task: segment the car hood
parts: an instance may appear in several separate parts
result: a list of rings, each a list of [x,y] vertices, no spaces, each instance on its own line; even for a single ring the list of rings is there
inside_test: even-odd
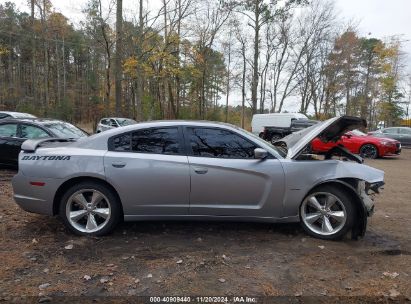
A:
[[[318,137],[324,142],[337,141],[342,135],[351,130],[359,128],[365,128],[367,124],[365,120],[357,117],[345,116],[335,117],[300,131],[291,134],[281,140],[283,142],[287,145],[287,154],[286,158],[292,159],[297,157],[312,140]]]

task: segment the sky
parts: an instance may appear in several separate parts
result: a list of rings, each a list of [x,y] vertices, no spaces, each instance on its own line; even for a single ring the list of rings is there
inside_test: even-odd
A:
[[[365,35],[371,34],[374,38],[382,38],[394,35],[400,35],[404,42],[404,51],[410,54],[409,61],[411,64],[411,0],[335,0],[336,8],[340,16],[347,20],[353,20],[358,26],[361,33]],[[51,0],[52,3],[56,10],[59,11],[74,21],[74,25],[84,17],[82,12],[88,0]],[[123,4],[125,19],[132,19],[137,13],[137,1],[133,0],[123,0]],[[11,0],[22,10],[28,11],[27,0]],[[160,7],[163,0],[145,0],[152,6]],[[8,0],[0,0],[1,4]]]
[[[358,29],[362,35],[382,39],[395,35],[400,37],[403,45],[403,50],[405,53],[407,66],[404,73],[411,74],[411,0],[334,0],[338,16],[343,19],[357,25]],[[75,25],[85,18],[82,12],[88,0],[51,0],[55,9],[69,18]],[[130,20],[136,17],[138,10],[138,2],[135,0],[123,0],[123,13],[126,20]],[[7,0],[14,2],[19,9],[23,11],[28,11],[27,0]],[[151,7],[161,7],[162,0],[146,0],[146,6],[148,2]],[[286,111],[298,111],[297,102],[291,101]],[[0,4],[6,2],[6,0],[0,0]],[[236,99],[236,92],[232,95]],[[239,93],[238,100],[240,100]]]
[[[400,35],[403,42],[404,51],[408,54],[408,60],[409,65],[408,70],[410,73],[411,61],[411,0],[336,0],[336,5],[337,11],[342,13],[340,15],[347,19],[351,19],[358,23],[360,32],[365,35],[371,34],[371,36],[382,39],[394,35]]]

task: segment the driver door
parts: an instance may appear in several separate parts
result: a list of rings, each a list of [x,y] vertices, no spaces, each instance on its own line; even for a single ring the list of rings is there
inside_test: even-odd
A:
[[[280,161],[272,156],[264,160],[254,159],[254,149],[259,146],[250,140],[230,130],[206,127],[186,127],[184,133],[189,156],[188,159],[190,168],[191,186],[189,215],[235,216],[248,217],[274,217],[282,214],[282,204],[284,192],[284,172]]]

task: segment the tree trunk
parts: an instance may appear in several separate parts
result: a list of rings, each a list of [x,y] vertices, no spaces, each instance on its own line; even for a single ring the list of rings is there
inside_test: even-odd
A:
[[[117,0],[116,19],[116,46],[115,67],[114,71],[115,75],[115,107],[116,115],[119,116],[121,112],[122,104],[122,83],[121,85],[122,77],[122,20],[122,0]]]
[[[252,102],[252,110],[253,114],[257,113],[257,94],[259,78],[258,70],[259,56],[259,22],[259,15],[260,13],[259,8],[259,4],[260,0],[254,0],[255,4],[255,9],[254,13],[255,17],[254,32],[254,51],[253,66],[252,89],[252,94],[251,98]]]
[[[33,101],[36,102],[36,66],[35,59],[36,51],[35,42],[34,23],[35,19],[34,15],[35,11],[34,12],[35,6],[35,0],[31,0],[31,22],[32,32],[33,30],[31,37],[31,96],[33,97]]]

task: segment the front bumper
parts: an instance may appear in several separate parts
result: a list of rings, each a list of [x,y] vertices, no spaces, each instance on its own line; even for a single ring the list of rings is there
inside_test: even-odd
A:
[[[374,202],[376,194],[379,194],[383,188],[384,182],[382,181],[377,182],[373,183],[367,183],[364,181],[360,181],[358,184],[358,188],[357,190],[364,204],[367,214],[368,217],[372,216],[374,212],[375,206]]]
[[[400,155],[402,149],[401,144],[395,144],[387,146],[382,146],[380,150],[380,152],[381,156],[392,155]]]

